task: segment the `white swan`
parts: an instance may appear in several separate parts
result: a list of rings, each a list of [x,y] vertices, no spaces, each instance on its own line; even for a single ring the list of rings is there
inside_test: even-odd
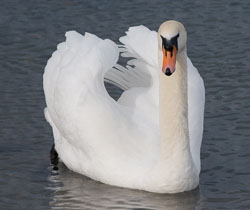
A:
[[[44,88],[47,107],[45,111],[45,117],[52,127],[54,136],[56,150],[61,160],[72,170],[107,184],[161,193],[173,193],[191,190],[199,184],[200,162],[200,151],[203,129],[203,120],[205,93],[203,81],[196,69],[188,58],[186,52],[186,31],[181,23],[174,21],[167,21],[160,26],[158,33],[151,31],[143,26],[131,27],[125,36],[119,39],[124,45],[119,47],[125,57],[134,57],[135,59],[130,60],[126,68],[117,64],[119,53],[117,45],[110,40],[103,40],[91,34],[87,33],[83,36],[73,31],[66,33],[66,42],[59,44],[57,50],[48,61],[44,75]],[[104,78],[109,82],[115,84],[125,91],[117,102],[109,96],[104,86]]]

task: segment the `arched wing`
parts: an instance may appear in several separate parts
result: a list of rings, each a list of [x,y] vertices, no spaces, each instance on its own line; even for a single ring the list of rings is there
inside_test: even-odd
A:
[[[54,124],[62,134],[67,135],[71,133],[74,134],[74,124],[79,114],[77,109],[84,100],[94,94],[98,94],[104,98],[107,94],[103,82],[105,72],[116,64],[119,56],[118,48],[116,44],[110,40],[103,40],[92,34],[86,33],[84,36],[74,31],[66,32],[66,41],[61,43],[57,46],[57,50],[53,53],[51,58],[49,59],[44,71],[43,82],[46,102],[48,110],[46,111],[48,119],[52,120]]]
[[[153,81],[151,80],[157,80],[157,73],[156,69],[158,65],[157,54],[157,33],[141,25],[141,26],[130,27],[125,36],[121,37],[120,42],[124,45],[120,45],[119,48],[122,57],[129,58],[133,58],[127,62],[127,66],[123,67],[117,64],[110,70],[106,73],[105,77],[105,81],[109,83],[113,84],[124,90],[134,87],[146,87],[150,85]]]

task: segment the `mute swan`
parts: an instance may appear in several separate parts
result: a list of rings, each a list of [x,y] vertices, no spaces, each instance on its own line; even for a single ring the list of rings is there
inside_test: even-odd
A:
[[[75,31],[66,32],[66,41],[58,45],[57,49],[49,60],[45,68],[44,79],[44,89],[47,107],[45,111],[45,117],[52,127],[56,150],[61,160],[69,169],[87,176],[95,180],[112,185],[160,193],[176,193],[194,189],[199,184],[200,162],[200,151],[203,129],[203,120],[205,93],[203,81],[198,72],[186,55],[186,32],[184,26],[176,21],[166,21],[160,27],[158,33],[151,31],[144,26],[130,27],[126,36],[119,38],[123,46],[118,46],[110,40],[103,40],[94,35],[87,33],[83,36]],[[123,93],[117,102],[108,95],[104,85],[104,79],[109,82],[114,84],[123,89]],[[133,57],[126,67],[118,66],[119,49],[124,57]]]

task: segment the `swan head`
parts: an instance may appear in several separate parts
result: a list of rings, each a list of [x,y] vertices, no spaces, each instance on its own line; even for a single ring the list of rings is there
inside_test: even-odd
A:
[[[176,59],[178,59],[178,55],[185,49],[186,49],[186,40],[187,38],[186,31],[183,25],[179,22],[172,20],[164,22],[160,25],[158,32],[158,42],[159,56],[159,60],[160,64],[162,64],[161,68],[163,73],[168,76],[172,75],[175,71]]]

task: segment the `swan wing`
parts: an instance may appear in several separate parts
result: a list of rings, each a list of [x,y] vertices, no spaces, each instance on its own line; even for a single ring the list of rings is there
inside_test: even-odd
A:
[[[103,40],[94,35],[87,33],[83,36],[76,32],[66,32],[66,41],[58,45],[57,49],[49,60],[45,68],[44,77],[44,89],[47,107],[45,110],[45,117],[52,127],[54,135],[56,149],[63,162],[71,169],[78,172],[105,183],[114,182],[114,180],[108,180],[112,177],[127,177],[126,173],[132,173],[136,171],[143,173],[152,165],[158,153],[159,145],[155,144],[155,136],[158,136],[156,126],[143,118],[143,116],[130,107],[124,106],[112,99],[108,94],[104,86],[104,74],[115,65],[119,56],[118,46],[113,42],[109,40]]]
[[[71,157],[64,157],[72,147],[72,152],[78,153],[79,157],[83,154],[83,156],[88,156],[91,150],[88,147],[95,145],[99,134],[106,129],[108,123],[103,123],[104,119],[110,122],[110,128],[115,124],[111,119],[115,114],[111,110],[117,110],[116,102],[110,98],[105,89],[103,80],[105,72],[113,66],[118,61],[119,52],[116,44],[109,40],[103,40],[94,35],[87,33],[83,36],[75,31],[66,32],[66,41],[58,45],[57,49],[49,60],[45,68],[44,77],[44,89],[47,108],[45,111],[46,118],[51,125],[54,133],[56,148],[64,162],[73,162]],[[109,114],[109,118],[105,118],[105,114]],[[93,136],[89,135],[92,131]],[[66,147],[68,144],[68,150]],[[70,163],[67,165],[70,167]]]
[[[115,67],[108,71],[105,77],[105,81],[113,84],[119,87],[123,90],[127,90],[133,87],[148,87],[153,81],[158,79],[157,74],[156,76],[157,71],[155,71],[158,65],[157,54],[157,33],[148,29],[147,27],[140,25],[141,26],[130,27],[126,33],[126,35],[120,38],[120,42],[124,45],[119,45],[119,51],[121,52],[121,56],[130,59],[127,63],[126,67],[116,64]]]
[[[156,125],[158,125],[158,113],[159,115],[158,106],[158,99],[159,95],[158,86],[159,82],[158,73],[158,48],[157,33],[148,29],[147,27],[140,25],[141,26],[130,27],[126,33],[126,35],[120,38],[120,42],[124,45],[120,45],[119,48],[122,57],[129,59],[127,63],[126,67],[124,67],[117,65],[109,71],[107,73],[105,76],[105,80],[119,87],[124,90],[123,94],[121,96],[118,101],[118,103],[132,108],[139,115],[146,117],[148,122],[152,122]],[[158,139],[154,140],[158,142]]]
[[[88,92],[95,83],[93,81],[101,80],[105,72],[113,66],[118,59],[119,54],[116,44],[109,40],[103,40],[94,35],[87,33],[83,36],[75,31],[66,32],[66,41],[58,45],[56,50],[48,61],[44,71],[43,82],[46,102],[50,116],[58,128],[66,133],[72,131],[73,123],[76,117],[77,113],[76,109],[81,101],[88,95]],[[96,88],[95,86],[94,90],[103,88],[101,81]],[[108,51],[109,56],[106,55],[104,51]]]

